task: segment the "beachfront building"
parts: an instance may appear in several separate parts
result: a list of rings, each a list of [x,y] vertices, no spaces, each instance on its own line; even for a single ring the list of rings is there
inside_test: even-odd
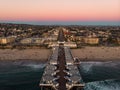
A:
[[[87,44],[93,44],[91,45],[95,44],[99,44],[99,38],[93,38],[85,37],[87,38],[82,38],[84,39],[84,43]]]
[[[89,44],[99,44],[99,38],[95,37],[86,37],[80,36],[76,36],[76,41],[80,43]]]
[[[117,43],[120,44],[120,38],[117,38]]]
[[[77,48],[77,44],[74,42],[64,42],[64,46],[67,47],[73,48]],[[50,44],[49,42],[48,48],[52,47],[59,46],[59,42],[51,42]]]
[[[76,48],[77,48],[77,44],[74,42],[65,42],[64,45],[65,47]]]
[[[0,37],[0,44],[3,45],[9,44],[15,42],[16,36],[9,36],[7,37]]]
[[[52,43],[47,43],[49,44],[48,47],[48,48],[58,46],[60,45],[56,42],[50,42]]]
[[[6,44],[7,43],[7,39],[6,38],[2,38],[1,36],[0,40],[0,44]]]
[[[20,41],[21,44],[29,44],[27,45],[32,44],[43,44],[44,40],[45,39],[39,38],[26,38]]]
[[[76,42],[83,43],[84,42],[83,39],[85,37],[81,36],[75,36],[75,38]]]
[[[27,38],[22,40],[19,42],[22,44],[30,44],[32,40],[31,38]]]

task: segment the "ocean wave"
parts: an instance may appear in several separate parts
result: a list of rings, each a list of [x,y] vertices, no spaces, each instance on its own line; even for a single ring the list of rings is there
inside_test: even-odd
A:
[[[101,67],[102,69],[102,67],[107,68],[119,68],[120,62],[116,62],[118,63],[111,61],[107,61],[109,62],[81,62],[80,67],[85,73],[90,73],[91,72],[93,68],[97,67]]]
[[[16,61],[12,64],[19,66],[23,66],[28,67],[35,69],[43,68],[47,65],[44,63],[43,63],[36,61],[30,61],[24,60],[22,61]]]
[[[47,65],[45,64],[23,64],[23,66],[29,67],[34,69],[38,69],[43,68]]]
[[[120,79],[119,82],[113,79],[108,79],[110,80],[99,81],[91,82],[87,83],[84,89],[85,90],[120,90]]]
[[[87,73],[90,72],[88,73],[92,72],[92,67],[96,65],[102,65],[102,62],[81,62],[80,67],[85,73]]]

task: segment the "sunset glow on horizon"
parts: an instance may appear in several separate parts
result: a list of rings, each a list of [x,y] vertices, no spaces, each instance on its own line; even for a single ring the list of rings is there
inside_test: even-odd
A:
[[[0,21],[36,21],[112,21],[120,21],[120,0],[0,0]]]

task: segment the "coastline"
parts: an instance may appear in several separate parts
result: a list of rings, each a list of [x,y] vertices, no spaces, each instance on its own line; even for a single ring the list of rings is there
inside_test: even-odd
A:
[[[83,62],[86,61],[84,62],[89,61],[103,62],[110,61],[120,61],[120,47],[83,47],[85,48],[77,49],[71,49],[71,52],[73,56],[74,57],[80,58],[78,59]],[[25,49],[21,50],[17,49],[0,49],[0,61],[14,61],[12,62],[19,61],[33,61],[46,63],[52,52],[51,49]]]
[[[0,61],[37,61],[46,62],[51,54],[51,53],[50,49],[26,49],[22,50],[14,49],[3,49],[5,50],[1,49],[0,50]]]
[[[101,62],[108,61],[120,61],[120,47],[84,47],[86,48],[76,49],[71,49],[71,50],[73,57],[75,57],[79,58],[80,61],[103,61]]]

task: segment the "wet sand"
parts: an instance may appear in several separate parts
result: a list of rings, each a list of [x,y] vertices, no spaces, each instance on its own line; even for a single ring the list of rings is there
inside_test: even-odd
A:
[[[8,60],[36,60],[43,61],[47,61],[47,60],[51,54],[51,50],[49,49],[26,49],[22,50],[14,49],[3,49],[5,50],[1,49],[0,50],[0,60],[5,60],[3,61]]]
[[[71,51],[74,57],[76,57],[80,58],[81,61],[120,61],[120,47],[84,47],[86,48],[76,49],[72,49]]]

